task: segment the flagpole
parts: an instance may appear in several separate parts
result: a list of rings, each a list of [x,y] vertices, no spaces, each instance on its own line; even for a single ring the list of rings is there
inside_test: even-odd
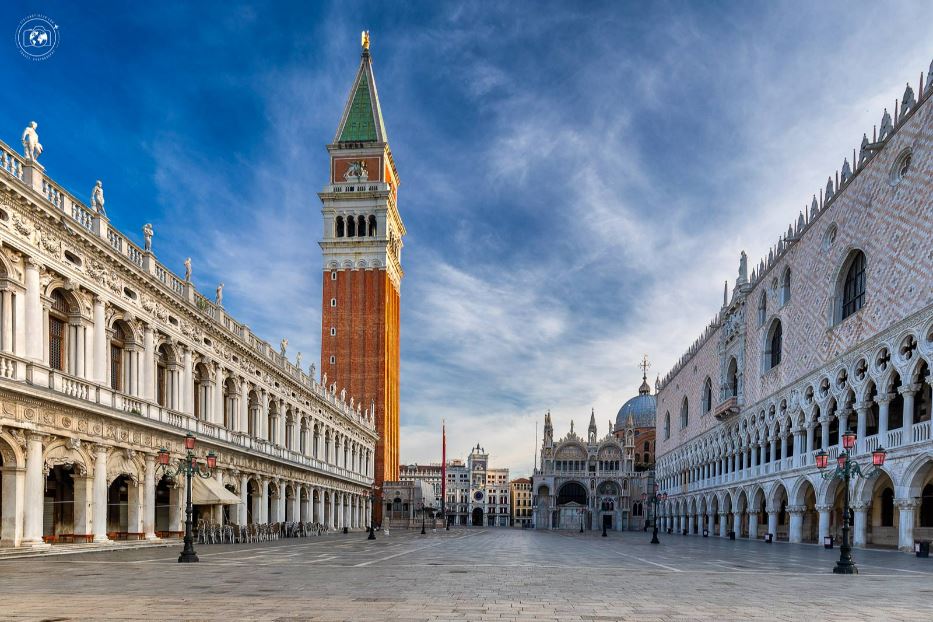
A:
[[[446,424],[445,420],[442,420],[442,447],[441,484],[441,513],[445,521],[445,527],[449,528],[448,518],[446,512]]]

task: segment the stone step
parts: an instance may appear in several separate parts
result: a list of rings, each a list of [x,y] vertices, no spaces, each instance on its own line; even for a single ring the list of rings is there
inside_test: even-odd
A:
[[[0,548],[0,560],[19,558],[42,557],[102,551],[111,551],[172,546],[179,546],[179,540],[166,540],[162,541],[126,541],[103,543],[90,543],[56,544],[46,548],[35,549],[28,547],[6,547]]]

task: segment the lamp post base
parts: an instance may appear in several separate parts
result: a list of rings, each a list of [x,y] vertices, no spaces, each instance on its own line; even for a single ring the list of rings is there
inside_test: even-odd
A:
[[[192,550],[184,550],[179,556],[178,563],[196,563],[200,561],[196,553]]]
[[[651,540],[650,543],[655,544],[659,544],[660,542],[658,538],[658,533],[657,529],[653,529],[653,535]]]
[[[375,540],[376,538],[374,532],[374,528],[372,524],[371,524],[369,528],[369,533],[367,539],[368,540]]]
[[[834,574],[858,574],[859,572],[857,566],[853,563],[845,564],[841,562],[837,562],[836,566],[832,569]]]

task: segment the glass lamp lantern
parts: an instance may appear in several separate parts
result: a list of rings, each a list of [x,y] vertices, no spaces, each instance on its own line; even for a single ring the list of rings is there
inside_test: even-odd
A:
[[[208,469],[212,470],[216,467],[217,459],[216,454],[212,451],[210,451],[207,456],[207,465]]]
[[[856,439],[856,435],[852,430],[847,430],[843,435],[842,440],[844,449],[848,451],[855,447]]]
[[[159,449],[158,456],[158,461],[161,466],[168,466],[170,460],[170,456],[168,450],[163,447]]]
[[[822,449],[815,455],[816,465],[820,470],[825,469],[828,465],[828,455],[826,451]]]
[[[192,434],[187,434],[185,438],[185,447],[187,451],[193,451],[195,446],[195,438]]]
[[[884,464],[887,452],[884,448],[879,446],[872,454],[872,462],[875,467],[880,467]]]

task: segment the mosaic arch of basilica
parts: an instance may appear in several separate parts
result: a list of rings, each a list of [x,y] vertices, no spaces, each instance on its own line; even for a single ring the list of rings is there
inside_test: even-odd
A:
[[[0,546],[44,547],[61,540],[106,542],[117,536],[153,540],[183,531],[184,486],[157,471],[157,451],[163,447],[180,458],[186,432],[196,435],[201,456],[212,450],[219,456],[215,479],[206,486],[216,494],[192,498],[201,517],[240,524],[298,521],[319,523],[334,528],[364,528],[369,521],[377,435],[371,399],[349,397],[338,384],[315,380],[313,364],[307,373],[287,358],[285,339],[277,350],[225,313],[220,285],[212,302],[193,288],[189,259],[184,280],[159,263],[152,251],[153,228],[145,226],[143,249],[108,224],[101,182],[94,187],[89,207],[47,176],[38,160],[42,150],[34,123],[23,133],[23,156],[0,142],[0,468]]]
[[[823,481],[815,465],[815,453],[825,449],[834,465],[847,427],[857,433],[856,459],[870,465],[872,451],[883,445],[889,454],[880,475],[852,482],[854,543],[912,550],[914,540],[933,537],[933,455],[930,369],[933,359],[933,81],[921,79],[917,95],[910,86],[861,145],[760,262],[749,272],[744,252],[731,296],[727,289],[720,312],[661,383],[657,401],[657,477],[668,498],[661,510],[663,526],[677,531],[755,538],[767,533],[794,542],[822,542],[822,537],[841,533],[843,489],[842,480]]]

